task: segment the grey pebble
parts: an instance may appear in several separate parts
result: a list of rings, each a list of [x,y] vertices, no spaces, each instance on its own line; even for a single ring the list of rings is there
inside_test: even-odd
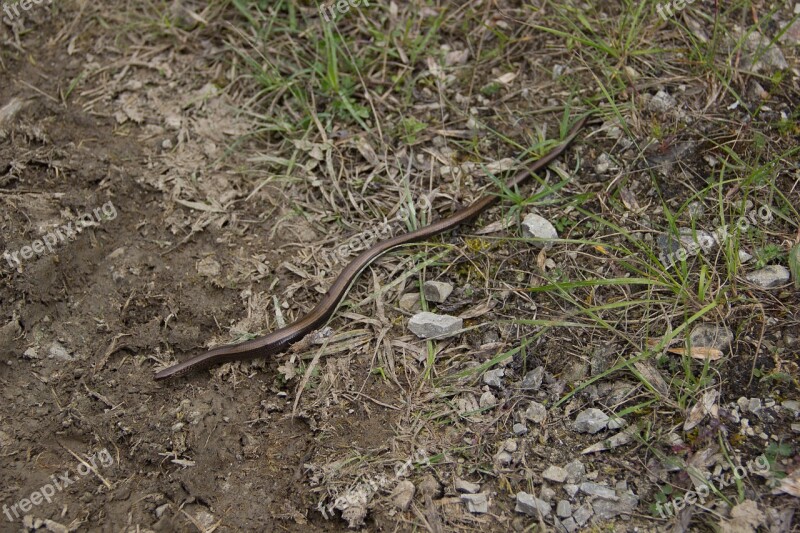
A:
[[[583,503],[574,513],[573,511],[572,517],[575,521],[581,527],[587,523],[594,513],[591,504],[587,503]]]
[[[537,498],[530,494],[520,491],[516,496],[516,504],[515,511],[523,513],[529,516],[538,517],[541,512],[541,516],[548,516],[551,511],[551,504]]]
[[[73,359],[72,355],[68,351],[65,347],[55,340],[50,346],[48,352],[48,357],[66,361],[72,361]]]
[[[615,490],[607,486],[591,482],[584,482],[580,484],[580,491],[591,496],[595,496],[613,501],[617,501],[618,499]]]
[[[461,500],[465,502],[469,512],[477,514],[488,513],[488,501],[486,495],[482,493],[478,494],[461,494]]]
[[[409,330],[419,337],[425,339],[435,337],[439,338],[455,334],[463,328],[463,319],[447,315],[440,315],[428,312],[422,312],[412,316],[408,323]]]
[[[572,533],[578,529],[578,526],[574,519],[575,518],[569,517],[562,521],[561,524],[568,533]]]
[[[746,279],[752,283],[762,288],[768,289],[778,287],[787,283],[790,279],[790,273],[788,269],[781,265],[770,265],[759,270],[746,274]]]
[[[582,433],[587,433],[594,434],[607,427],[609,417],[601,410],[595,408],[591,408],[585,410],[578,414],[574,423],[575,430]]]
[[[526,419],[537,424],[543,423],[547,416],[547,411],[546,407],[542,404],[534,401],[532,401],[529,406],[524,415]]]
[[[524,377],[520,386],[521,389],[526,390],[533,390],[535,391],[540,389],[543,379],[545,370],[543,366],[540,366],[535,369],[527,373]]]
[[[600,498],[593,501],[592,504],[595,515],[602,520],[608,520],[622,514],[630,514],[634,512],[638,504],[638,497],[630,493],[625,492],[618,496],[618,501],[612,501],[604,498]]]
[[[521,224],[523,237],[534,239],[557,239],[558,235],[557,231],[553,225],[546,219],[538,215],[532,213],[525,216]],[[539,248],[548,249],[554,246],[552,242],[533,241],[532,244]]]
[[[520,436],[524,435],[528,433],[528,429],[526,425],[521,423],[515,423],[512,428],[513,433],[516,435]]]
[[[585,467],[581,461],[576,459],[564,466],[568,473],[567,481],[570,483],[578,483],[582,481],[586,473]]]
[[[453,291],[453,286],[448,283],[436,281],[426,281],[423,285],[423,292],[426,300],[435,303],[443,303]]]
[[[498,389],[502,388],[502,383],[501,379],[505,376],[505,369],[495,369],[493,370],[489,370],[484,373],[483,380],[485,384]]]
[[[796,416],[800,413],[800,402],[793,400],[786,400],[781,403],[781,405],[783,408],[791,412]]]
[[[479,492],[480,488],[480,484],[470,482],[457,477],[454,483],[456,491],[460,493],[474,494]]]
[[[690,343],[692,347],[714,348],[724,352],[731,346],[734,336],[731,330],[727,327],[723,325],[711,324],[699,324],[693,328],[690,334]]]

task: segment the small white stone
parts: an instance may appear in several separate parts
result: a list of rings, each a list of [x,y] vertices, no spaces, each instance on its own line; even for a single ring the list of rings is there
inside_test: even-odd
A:
[[[538,215],[532,213],[526,215],[521,225],[523,236],[532,239],[557,239],[558,235],[557,231],[553,225],[546,219]],[[540,248],[548,249],[554,246],[552,242],[531,241],[533,245]]]
[[[564,490],[570,497],[570,498],[574,498],[577,494],[579,490],[579,486],[575,484],[566,484],[562,486]]]
[[[542,474],[543,478],[552,481],[559,483],[563,483],[568,477],[568,473],[566,469],[554,465],[550,465]]]
[[[60,342],[54,341],[50,346],[48,354],[49,357],[66,361],[70,361],[74,359],[73,358],[64,346],[59,343]]]

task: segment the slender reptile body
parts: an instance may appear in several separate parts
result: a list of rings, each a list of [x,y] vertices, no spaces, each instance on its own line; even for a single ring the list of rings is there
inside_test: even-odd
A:
[[[402,234],[376,244],[360,254],[344,268],[320,302],[306,315],[295,322],[262,337],[234,345],[227,345],[219,347],[157,372],[153,379],[160,380],[181,376],[190,372],[227,362],[264,357],[281,353],[308,334],[324,325],[336,311],[338,305],[347,293],[352,283],[367,266],[384,254],[401,245],[421,241],[454,228],[473,219],[499,199],[496,195],[484,195],[473,203],[450,216],[410,233]],[[509,188],[513,188],[525,181],[531,174],[547,166],[562,153],[573,140],[586,123],[587,118],[583,118],[572,129],[562,143],[538,160],[529,168],[518,173],[506,183]]]

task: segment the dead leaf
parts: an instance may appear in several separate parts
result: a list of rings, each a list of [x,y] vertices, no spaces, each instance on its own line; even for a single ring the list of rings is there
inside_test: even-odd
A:
[[[222,213],[225,211],[220,207],[216,207],[205,204],[200,202],[188,201],[180,199],[175,199],[176,202],[192,209],[207,212],[218,213]]]
[[[792,496],[800,498],[800,467],[788,476],[782,479],[779,486],[773,491],[773,494],[778,494],[782,492]]]
[[[683,431],[688,431],[697,426],[707,414],[710,414],[716,418],[718,410],[716,403],[719,393],[715,390],[710,390],[704,394],[702,399],[691,410],[684,424]]]
[[[634,366],[646,381],[655,388],[658,393],[665,397],[669,397],[669,386],[664,379],[659,371],[651,363],[644,361],[634,362]]]
[[[720,531],[723,533],[755,533],[760,525],[764,523],[766,518],[764,513],[758,509],[757,503],[751,500],[745,500],[731,510],[731,516],[730,520],[722,520],[720,524]]]
[[[505,218],[491,223],[473,232],[477,235],[484,235],[494,233],[506,229],[510,227],[515,223],[513,219],[509,218]]]
[[[496,300],[490,300],[480,304],[477,306],[467,310],[459,315],[459,318],[466,320],[479,317],[484,315],[490,311],[497,304]]]
[[[631,211],[639,211],[640,207],[637,201],[635,194],[627,187],[621,187],[619,190],[621,200],[627,209]]]
[[[364,137],[361,136],[356,138],[355,144],[357,149],[364,159],[374,166],[379,166],[379,160],[375,150],[372,146]]]
[[[689,350],[680,347],[668,349],[666,352],[682,356],[688,354],[693,358],[702,360],[707,359],[711,361],[715,361],[721,359],[723,355],[723,352],[715,348],[703,347],[693,347]]]
[[[510,73],[512,72],[501,75],[500,77],[499,77],[494,80],[504,85],[508,85],[517,77],[517,73]]]

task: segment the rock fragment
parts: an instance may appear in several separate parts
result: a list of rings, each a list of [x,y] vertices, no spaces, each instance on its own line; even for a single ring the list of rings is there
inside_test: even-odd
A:
[[[447,315],[441,315],[428,312],[422,312],[412,316],[408,323],[408,327],[414,334],[423,339],[432,338],[439,338],[453,335],[460,331],[463,327],[463,319]]]
[[[477,514],[483,514],[488,512],[488,501],[486,495],[482,493],[477,494],[462,494],[461,499],[466,505],[469,512]]]
[[[532,213],[525,216],[521,224],[523,236],[530,239],[557,239],[558,235],[557,231],[553,225],[546,219],[538,215]],[[540,248],[548,249],[554,246],[552,242],[533,241],[533,245]]]
[[[479,492],[480,488],[480,484],[470,482],[457,477],[454,483],[456,491],[460,493],[470,494],[474,494]]]
[[[652,98],[647,105],[648,110],[657,113],[665,113],[673,109],[677,106],[677,100],[668,93],[660,89]]]
[[[423,292],[426,300],[435,303],[440,303],[444,302],[453,290],[453,286],[449,283],[434,281],[426,281],[423,285]]]
[[[730,346],[734,339],[734,335],[730,329],[724,325],[710,324],[699,324],[692,329],[690,336],[690,343],[692,347],[712,348],[725,352]]]
[[[437,498],[441,495],[442,491],[441,485],[433,475],[427,474],[419,484],[419,490],[420,494],[433,498]]]
[[[526,425],[521,423],[515,423],[514,425],[513,423],[512,431],[515,435],[520,436],[524,435],[528,433],[528,429]]]
[[[489,370],[484,373],[483,380],[485,384],[491,387],[498,389],[502,388],[502,379],[505,374],[505,369],[492,369],[494,370]]]
[[[781,286],[789,282],[790,278],[790,273],[788,269],[781,265],[770,265],[759,270],[746,274],[746,279],[755,285],[767,289]]]
[[[584,482],[580,484],[580,491],[588,495],[613,501],[617,501],[618,499],[615,490],[607,486],[591,482]]]
[[[520,388],[523,390],[531,390],[536,391],[541,387],[544,375],[545,370],[543,366],[540,366],[533,370],[532,370],[525,375],[521,383]]]
[[[574,423],[575,430],[581,433],[587,433],[594,434],[606,428],[608,423],[609,417],[601,410],[595,408],[591,408],[585,410],[578,414]]]
[[[542,478],[559,483],[563,483],[567,478],[569,474],[568,474],[567,470],[559,466],[551,465],[542,473]]]
[[[551,513],[551,506],[549,503],[537,498],[532,495],[522,491],[516,494],[516,504],[515,511],[520,512],[532,517],[547,516]]]
[[[572,508],[570,502],[566,500],[560,500],[557,504],[556,509],[556,513],[558,517],[565,518],[572,516]]]
[[[579,528],[573,517],[569,517],[562,521],[561,520],[561,524],[565,530],[569,533],[573,533]]]
[[[578,483],[582,481],[586,473],[585,467],[581,461],[576,459],[569,463],[564,467],[568,474],[567,481],[570,483]]]
[[[547,411],[546,407],[542,404],[531,400],[529,407],[524,414],[524,418],[536,424],[540,424],[544,422],[547,416]]]
[[[497,399],[491,391],[487,391],[482,394],[479,400],[479,406],[483,409],[489,409],[497,405]]]
[[[48,357],[57,359],[65,361],[72,361],[73,357],[63,345],[56,341],[54,341],[50,346],[48,352]]]
[[[634,512],[638,504],[638,497],[629,492],[622,492],[617,496],[617,500],[613,501],[608,499],[602,498],[595,499],[592,503],[593,510],[595,515],[602,520],[608,520],[619,515],[630,514]]]
[[[578,525],[578,526],[582,527],[587,523],[594,513],[591,504],[587,503],[583,503],[574,513],[573,511],[572,517]]]
[[[398,510],[404,511],[408,509],[415,493],[415,486],[411,481],[402,479],[392,493],[390,497],[393,504]]]

